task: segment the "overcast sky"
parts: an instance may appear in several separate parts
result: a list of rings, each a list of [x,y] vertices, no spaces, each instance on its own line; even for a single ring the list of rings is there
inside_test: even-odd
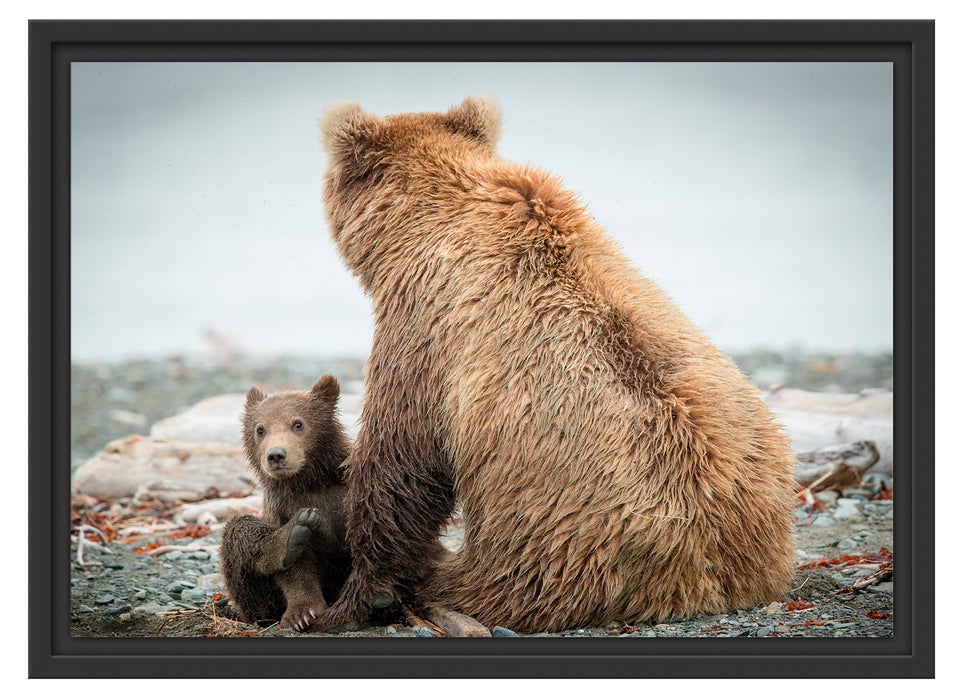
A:
[[[352,99],[374,114],[445,109],[472,93],[495,96],[505,117],[499,153],[510,160],[542,166],[563,177],[644,275],[654,279],[724,351],[757,347],[871,351],[892,349],[892,71],[890,63],[599,63],[567,64],[541,63],[72,63],[72,355],[79,360],[100,360],[204,351],[203,328],[213,328],[250,353],[366,356],[372,337],[372,307],[333,249],[323,214],[321,183],[326,159],[319,145],[317,119],[334,100]]]

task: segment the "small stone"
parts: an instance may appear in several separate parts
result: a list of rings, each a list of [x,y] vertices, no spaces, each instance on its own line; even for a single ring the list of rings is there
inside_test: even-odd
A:
[[[167,612],[175,608],[174,606],[155,603],[150,603],[134,608],[132,612],[134,615],[143,614],[158,614],[163,612]]]
[[[763,637],[768,635],[773,632],[773,628],[769,626],[760,627],[757,631],[756,636],[759,637]]]
[[[191,558],[201,560],[208,560],[211,556],[209,551],[204,549],[200,549],[192,553]]]
[[[884,593],[893,594],[894,590],[894,584],[890,580],[885,582],[879,583],[869,587],[868,589],[872,592]]]
[[[122,622],[127,623],[131,621],[132,620],[132,616],[130,612],[125,612],[119,615],[119,620]]]
[[[830,516],[826,514],[820,514],[816,519],[813,524],[817,526],[830,526],[835,524],[835,520]]]
[[[494,626],[491,631],[491,637],[518,637],[517,633],[509,629],[499,626]]]
[[[109,593],[102,595],[95,600],[95,604],[102,605],[112,603],[115,599],[113,595]]]
[[[437,634],[432,630],[422,626],[417,625],[412,628],[417,637],[437,637]]]
[[[200,603],[204,602],[211,594],[201,588],[186,588],[181,593],[181,601],[187,602]]]
[[[859,501],[855,499],[841,498],[837,502],[837,507],[833,514],[833,518],[839,520],[856,520],[861,519],[861,515],[857,505]]]
[[[194,588],[196,584],[182,580],[176,580],[166,586],[164,590],[170,594],[181,593],[186,588]]]
[[[134,598],[138,600],[144,600],[147,596],[147,591],[142,589],[138,589],[134,594]]]
[[[184,557],[184,552],[177,550],[167,552],[161,555],[160,556],[167,560],[178,560]]]
[[[830,490],[826,490],[815,493],[814,497],[817,501],[831,505],[836,503],[839,497],[835,491]]]
[[[387,626],[385,630],[386,633],[392,635],[396,634],[397,631],[395,627],[391,626]]]
[[[788,625],[779,625],[774,628],[774,632],[781,633],[789,632],[790,628]]]
[[[768,614],[773,614],[777,612],[782,609],[783,605],[780,601],[774,601],[767,606],[763,611]]]
[[[855,541],[851,539],[846,538],[841,540],[836,544],[837,548],[844,551],[848,551],[852,550],[857,549],[859,545]]]

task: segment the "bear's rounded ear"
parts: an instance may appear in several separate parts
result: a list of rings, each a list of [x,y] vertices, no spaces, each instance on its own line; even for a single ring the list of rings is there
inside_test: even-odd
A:
[[[500,136],[502,122],[501,113],[498,105],[493,98],[483,95],[474,95],[466,98],[461,104],[450,109],[447,113],[448,124],[450,129],[491,146],[495,145]]]
[[[352,147],[357,141],[368,140],[373,134],[376,127],[376,118],[364,112],[360,105],[354,102],[346,101],[339,101],[332,104],[326,111],[320,122],[321,138],[324,149],[330,154],[335,154],[348,149],[352,151]]]
[[[265,398],[265,394],[256,386],[252,386],[248,391],[246,395],[246,409],[248,410],[255,407],[258,404]]]
[[[319,379],[312,388],[311,393],[315,396],[327,400],[336,400],[340,393],[340,388],[337,379],[332,375],[328,374]]]

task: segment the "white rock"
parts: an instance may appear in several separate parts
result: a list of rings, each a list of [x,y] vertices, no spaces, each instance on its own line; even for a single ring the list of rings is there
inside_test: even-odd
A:
[[[213,397],[202,401],[186,411],[155,423],[150,432],[150,437],[156,440],[174,441],[194,443],[216,442],[240,446],[242,438],[242,428],[241,419],[245,396],[241,394],[228,394]]]
[[[249,492],[250,480],[245,457],[240,446],[220,443],[197,444],[156,440],[136,435],[109,443],[103,450],[77,469],[72,478],[73,492],[106,498],[130,497],[138,494],[168,500],[201,500],[211,488],[222,493]]]

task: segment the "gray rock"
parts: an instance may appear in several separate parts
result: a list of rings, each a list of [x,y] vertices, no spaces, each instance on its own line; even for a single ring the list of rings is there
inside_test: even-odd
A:
[[[831,505],[835,504],[839,498],[838,493],[832,490],[825,490],[814,494],[814,498],[818,501]]]
[[[115,600],[114,595],[107,593],[98,597],[94,602],[99,605],[103,605],[111,603]]]
[[[182,591],[180,595],[183,602],[202,603],[212,596],[213,594],[201,588],[187,588]]]
[[[201,549],[191,553],[192,559],[205,560],[209,560],[211,556],[210,551],[203,549]]]
[[[773,632],[773,628],[769,626],[760,627],[757,631],[756,636],[759,637],[763,637],[768,635]]]
[[[197,586],[207,591],[217,592],[223,588],[223,584],[221,576],[217,573],[213,572],[199,576],[197,580]]]
[[[417,637],[437,637],[437,634],[432,630],[422,626],[417,625],[412,628]]]
[[[149,615],[153,614],[157,614],[170,611],[176,609],[175,605],[152,603],[148,603],[137,607],[132,610],[132,615],[145,614]]]
[[[858,520],[862,517],[857,506],[859,501],[855,499],[840,498],[837,502],[837,506],[832,516],[837,520]]]
[[[835,520],[831,516],[827,514],[820,514],[816,519],[813,524],[819,526],[830,526],[835,524]]]
[[[517,633],[509,629],[499,626],[494,626],[491,630],[491,637],[518,637]]]
[[[851,539],[846,538],[839,541],[837,545],[837,548],[843,551],[849,551],[857,549],[859,546],[855,541]]]
[[[160,555],[163,559],[175,561],[180,559],[185,556],[184,552],[174,550]]]
[[[868,591],[869,590],[872,592],[882,593],[893,594],[894,590],[894,585],[892,581],[886,581],[869,587]]]
[[[165,592],[172,595],[181,593],[185,588],[194,588],[195,584],[187,581],[177,580],[169,584],[164,588]]]

